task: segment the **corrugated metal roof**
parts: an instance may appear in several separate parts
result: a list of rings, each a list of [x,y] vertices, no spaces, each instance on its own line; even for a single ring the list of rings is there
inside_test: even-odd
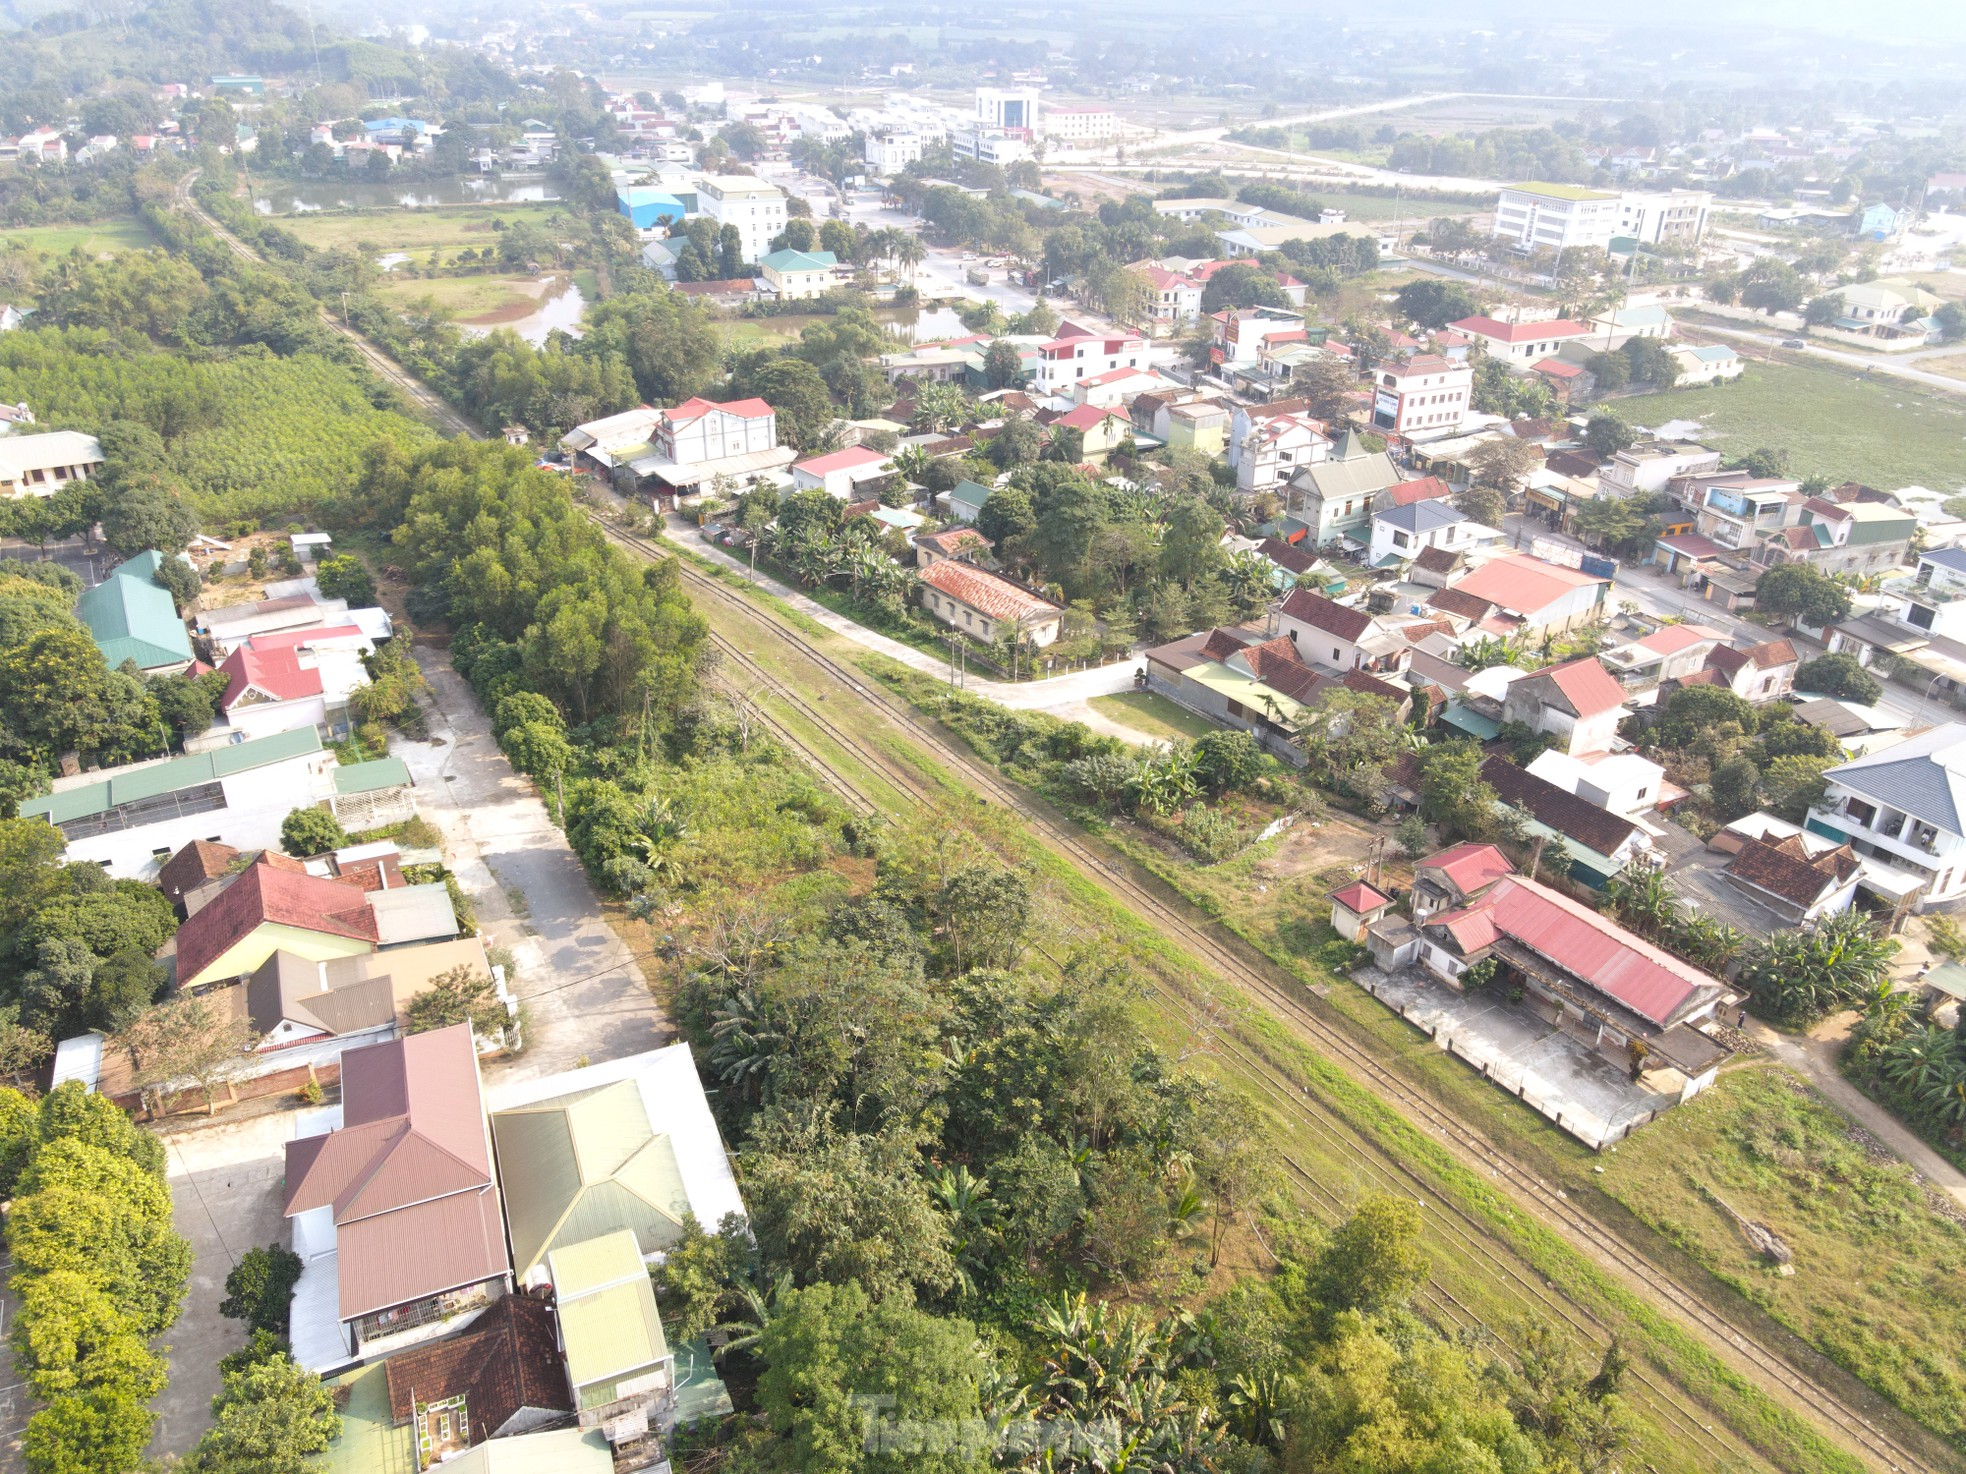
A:
[[[445,939],[456,936],[460,926],[445,882],[438,881],[368,893],[366,899],[375,920],[378,945],[384,948],[407,943]]]
[[[412,780],[406,764],[401,758],[391,756],[366,762],[340,766],[333,773],[334,788],[337,794],[354,794],[376,791],[387,788],[411,786]]]
[[[80,597],[75,610],[103,654],[106,663],[113,668],[130,658],[143,670],[192,660],[194,654],[185,626],[177,614],[171,594],[144,575],[112,576]]]
[[[653,1366],[669,1356],[650,1280],[634,1235],[624,1230],[572,1245],[549,1255],[562,1341],[570,1381],[576,1389],[614,1380]]]
[[[127,802],[172,792],[276,762],[321,751],[318,733],[310,727],[235,744],[208,752],[127,769],[113,770],[108,779],[20,803],[22,816],[45,817],[55,824],[103,812]]]
[[[1908,738],[1877,753],[1829,770],[1827,777],[1833,782],[1959,836],[1966,833],[1961,815],[1966,812],[1966,726],[1953,723]]]

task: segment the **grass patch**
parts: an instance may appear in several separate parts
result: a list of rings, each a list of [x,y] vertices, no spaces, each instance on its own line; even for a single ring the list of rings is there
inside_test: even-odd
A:
[[[1824,474],[1835,480],[1854,479],[1887,489],[1917,484],[1948,492],[1966,485],[1966,404],[1903,380],[1861,377],[1847,370],[1805,362],[1751,363],[1739,380],[1711,388],[1683,389],[1618,401],[1615,408],[1628,420],[1655,426],[1673,418],[1699,421],[1703,439],[1730,456],[1744,455],[1762,446],[1787,449],[1793,475]]]
[[[134,219],[118,219],[86,225],[57,225],[0,230],[0,252],[19,245],[29,252],[59,256],[79,247],[88,257],[151,248],[159,244],[142,223]]]
[[[1604,1189],[1718,1276],[1956,1445],[1966,1440],[1966,1228],[1939,1213],[1909,1167],[1854,1140],[1848,1120],[1776,1066],[1755,1065],[1730,1071],[1724,1087],[1698,1097],[1631,1137],[1605,1165]],[[1763,1264],[1713,1197],[1775,1231],[1794,1251],[1796,1273],[1785,1278]]]
[[[566,216],[569,208],[563,203],[477,205],[369,211],[320,211],[273,218],[268,222],[292,233],[307,245],[321,250],[352,249],[374,252],[408,251],[423,264],[431,247],[451,248],[496,246],[500,235],[493,222],[542,224],[555,215]]]
[[[1158,693],[1134,691],[1113,695],[1090,698],[1088,705],[1109,719],[1156,739],[1172,742],[1191,740],[1221,729],[1218,725],[1185,709]]]
[[[531,310],[537,300],[524,289],[531,281],[527,278],[480,276],[413,278],[393,273],[377,284],[375,295],[394,306],[405,308],[427,299],[437,307],[449,311],[460,318],[469,319],[517,307]]]

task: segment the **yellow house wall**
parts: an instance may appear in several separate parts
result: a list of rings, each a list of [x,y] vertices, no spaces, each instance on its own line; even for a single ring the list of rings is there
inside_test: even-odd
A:
[[[368,953],[374,950],[374,944],[365,940],[325,934],[290,925],[268,922],[260,925],[217,958],[195,977],[180,980],[180,986],[188,988],[231,979],[253,972],[276,950],[283,950],[315,962]]]

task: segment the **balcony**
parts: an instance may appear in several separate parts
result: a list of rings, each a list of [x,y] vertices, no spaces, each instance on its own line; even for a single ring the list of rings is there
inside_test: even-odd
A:
[[[1888,825],[1873,829],[1860,817],[1837,806],[1812,809],[1808,816],[1808,827],[1825,837],[1855,841],[1861,852],[1878,854],[1881,858],[1901,860],[1920,870],[1936,870],[1942,858],[1949,856],[1958,848],[1958,839],[1905,816],[1898,816],[1897,833]]]

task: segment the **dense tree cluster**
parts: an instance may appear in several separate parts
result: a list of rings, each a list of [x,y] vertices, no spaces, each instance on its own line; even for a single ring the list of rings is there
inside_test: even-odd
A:
[[[190,1245],[173,1231],[162,1146],[107,1100],[70,1081],[35,1103],[11,1089],[0,1089],[0,1172],[12,1201],[7,1239],[14,1263],[9,1288],[21,1305],[9,1328],[20,1370],[43,1405],[28,1422],[22,1448],[31,1474],[121,1474],[138,1462],[156,1419],[146,1404],[165,1386],[165,1365],[148,1345],[177,1319],[190,1269]]]

